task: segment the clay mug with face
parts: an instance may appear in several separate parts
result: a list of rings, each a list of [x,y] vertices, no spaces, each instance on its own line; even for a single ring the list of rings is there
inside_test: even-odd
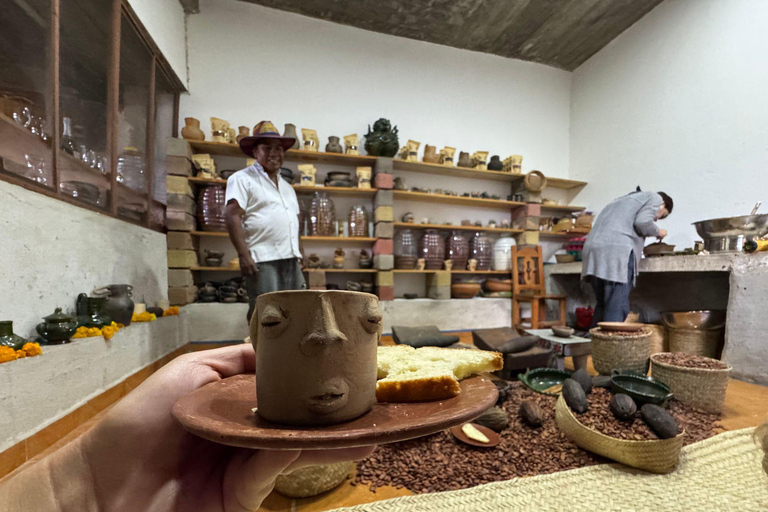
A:
[[[377,346],[382,328],[378,298],[374,295],[360,292],[303,290],[266,293],[258,297],[254,316],[250,326],[250,332],[256,354],[256,376],[257,410],[260,416],[272,422],[291,425],[325,425],[349,421],[366,413],[374,405],[377,374]]]

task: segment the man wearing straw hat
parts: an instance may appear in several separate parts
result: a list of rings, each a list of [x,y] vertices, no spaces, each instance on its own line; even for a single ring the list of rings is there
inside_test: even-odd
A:
[[[589,279],[596,296],[596,304],[592,326],[602,321],[615,322],[624,322],[630,310],[629,295],[636,281],[638,264],[643,251],[645,237],[656,237],[660,240],[667,236],[667,231],[658,227],[656,221],[666,218],[673,210],[673,199],[663,192],[643,192],[638,187],[637,191],[616,199],[607,205],[598,216],[588,236],[583,249],[582,278]]]
[[[306,288],[301,266],[302,255],[299,238],[299,207],[295,191],[279,174],[284,158],[284,152],[295,143],[294,137],[282,137],[271,121],[263,121],[254,127],[253,136],[242,138],[239,143],[241,150],[248,156],[256,159],[254,164],[233,174],[227,181],[226,194],[226,219],[230,238],[237,252],[249,297],[249,310],[247,316],[249,323],[253,313],[257,296],[264,293],[283,290],[293,290]]]

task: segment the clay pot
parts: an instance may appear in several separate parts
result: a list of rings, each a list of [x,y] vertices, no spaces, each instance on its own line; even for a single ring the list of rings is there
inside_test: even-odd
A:
[[[425,268],[431,270],[438,270],[442,269],[445,256],[445,247],[442,239],[438,231],[434,229],[428,229],[421,239],[419,254],[425,259]]]
[[[238,128],[239,132],[237,136],[236,137],[236,141],[239,145],[240,140],[245,137],[247,137],[250,135],[250,131],[248,127],[246,126],[239,126]]]
[[[446,255],[453,263],[453,267],[462,270],[466,268],[469,255],[469,248],[468,241],[459,230],[454,230],[446,241]]]
[[[343,153],[343,149],[340,143],[340,138],[337,136],[329,136],[329,141],[325,148],[325,152],[334,153]]]
[[[425,149],[423,158],[423,162],[428,163],[435,163],[435,164],[440,162],[440,155],[438,154],[435,146],[425,145]]]
[[[56,308],[54,313],[45,317],[44,322],[37,325],[36,330],[42,339],[48,344],[59,344],[68,343],[76,332],[77,326],[77,322],[75,316],[64,314],[61,308]]]
[[[205,261],[206,266],[215,267],[221,266],[223,262],[224,252],[220,252],[205,250],[206,254]]]
[[[112,318],[113,321],[123,324],[126,326],[130,325],[132,316],[134,311],[134,303],[131,299],[133,286],[125,284],[113,284],[93,291],[95,295],[107,294],[106,303],[103,310],[105,314]]]
[[[481,285],[477,283],[455,283],[451,285],[451,298],[472,298],[476,296],[480,291]]]
[[[375,395],[377,372],[377,343],[381,334],[381,312],[377,298],[370,294],[356,292],[303,290],[275,292],[260,295],[256,302],[258,320],[251,323],[250,335],[256,354],[256,375],[257,413],[265,419],[280,424],[313,426],[339,423],[357,418],[371,409],[376,400]]]
[[[200,128],[200,122],[197,118],[187,117],[185,120],[185,127],[182,128],[181,133],[183,138],[187,140],[198,141],[205,141],[205,136],[204,132]]]
[[[460,152],[459,160],[458,161],[457,166],[460,167],[471,168],[472,166],[469,153],[465,152]]]
[[[503,164],[501,160],[500,159],[499,155],[493,155],[487,165],[487,169],[490,170],[497,171],[501,171],[503,168]]]
[[[373,267],[373,261],[371,256],[367,250],[363,249],[359,254],[358,263],[359,268],[364,269],[369,269]]]
[[[290,137],[294,138],[295,142],[290,148],[295,150],[300,149],[300,145],[299,138],[296,131],[296,127],[294,124],[286,123],[283,135],[283,137]]]
[[[489,278],[484,281],[483,287],[486,291],[491,292],[512,292],[512,283],[511,279],[497,279]]]

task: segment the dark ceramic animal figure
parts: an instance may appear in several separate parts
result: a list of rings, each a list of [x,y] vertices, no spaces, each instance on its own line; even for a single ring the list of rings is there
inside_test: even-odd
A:
[[[366,141],[364,146],[368,154],[374,156],[392,157],[396,155],[399,149],[398,130],[396,126],[392,128],[390,121],[381,117],[379,120],[374,123],[373,130],[369,127],[368,132],[365,136]]]

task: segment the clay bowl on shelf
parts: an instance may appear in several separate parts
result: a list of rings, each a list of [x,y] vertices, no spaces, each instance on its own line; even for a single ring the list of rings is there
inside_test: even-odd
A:
[[[511,279],[499,279],[489,278],[484,281],[483,288],[488,292],[507,292],[512,291],[512,283]]]
[[[574,333],[574,329],[572,327],[564,326],[552,326],[551,330],[555,336],[566,338],[570,337]]]
[[[475,297],[479,293],[481,289],[481,285],[477,283],[455,283],[451,285],[451,294],[452,298],[460,298],[469,299]]]
[[[564,263],[570,263],[575,261],[575,256],[572,254],[557,254],[555,255],[557,263],[561,264]]]

